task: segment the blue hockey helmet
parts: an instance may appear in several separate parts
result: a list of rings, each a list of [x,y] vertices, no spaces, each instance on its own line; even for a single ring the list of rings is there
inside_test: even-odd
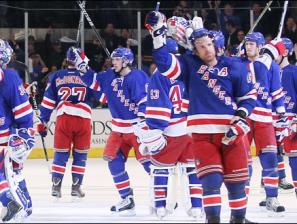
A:
[[[79,56],[82,61],[88,62],[89,60],[85,54],[85,53],[82,49],[78,48],[71,46],[73,47],[70,47],[67,51],[66,56],[66,60],[72,64],[75,65],[78,58]]]
[[[288,38],[281,38],[283,43],[284,44],[286,49],[289,51],[289,55],[291,55],[293,53],[293,49],[294,47],[293,42]]]
[[[222,32],[221,31],[217,31],[211,30],[209,32],[210,35],[213,39],[214,40],[214,44],[215,48],[224,48],[225,46],[225,38]]]
[[[0,67],[3,68],[3,66],[8,64],[10,62],[13,52],[13,50],[7,41],[0,39]]]
[[[111,54],[111,58],[122,58],[122,60],[128,62],[128,64],[132,65],[132,64],[134,60],[134,55],[132,51],[130,50],[132,49],[126,48],[116,48]]]
[[[260,45],[261,45],[261,42],[262,44],[260,37],[258,36],[260,35],[255,32],[250,33],[246,34],[245,39],[244,37],[245,42],[248,41],[255,42],[257,46]]]
[[[193,30],[193,31],[189,38],[192,42],[196,40],[198,38],[204,37],[205,36],[209,36],[209,31],[207,29],[203,28],[201,28],[197,29]]]
[[[166,45],[169,52],[173,54],[177,54],[179,49],[178,50],[178,45],[176,41],[174,39],[170,38],[166,38]]]
[[[260,32],[256,32],[254,33],[258,36],[259,40],[258,41],[259,45],[265,45],[265,40],[264,35]]]

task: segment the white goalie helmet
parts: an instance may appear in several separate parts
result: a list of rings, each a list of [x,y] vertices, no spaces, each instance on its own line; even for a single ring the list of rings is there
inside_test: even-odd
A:
[[[13,52],[13,50],[7,41],[0,39],[0,67],[2,68],[10,62]]]

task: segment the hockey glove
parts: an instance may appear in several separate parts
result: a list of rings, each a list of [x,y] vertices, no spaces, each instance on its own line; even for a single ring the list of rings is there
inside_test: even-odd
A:
[[[231,123],[231,127],[230,128],[225,135],[222,140],[222,142],[223,144],[228,146],[234,144],[235,144],[240,141],[241,137],[248,133],[250,130],[249,126],[246,120],[242,118],[238,118]]]
[[[151,11],[146,15],[145,22],[145,26],[149,31],[152,36],[153,40],[154,49],[156,49],[160,48],[165,45],[166,45],[166,38],[167,26],[166,19],[165,15],[158,11]]]
[[[188,21],[185,18],[181,17],[173,16],[167,20],[167,28],[168,26],[167,36],[169,36],[176,40],[178,44],[185,48],[188,48],[187,44],[188,44],[186,33],[186,29],[188,29],[190,25]]]
[[[269,42],[269,44],[266,44],[261,50],[261,54],[263,54],[267,53],[272,59],[272,60],[276,60],[279,56],[284,54],[286,49],[284,44],[283,43],[281,39],[279,39],[275,38],[275,39]]]
[[[140,142],[139,150],[142,155],[149,155],[147,154],[153,155],[157,154],[162,151],[162,149],[166,146],[167,142],[165,138],[162,133],[163,133],[161,130],[157,129],[150,130],[147,125],[143,122],[133,126],[135,135],[138,137],[139,144]]]
[[[29,128],[30,129],[22,128],[21,129],[17,129],[15,133],[10,135],[8,143],[8,147],[9,147],[11,151],[10,155],[12,160],[18,163],[23,163],[27,158],[30,153],[31,150],[35,144],[35,140],[34,136],[35,132],[33,129]]]
[[[43,138],[47,136],[47,128],[46,124],[39,119],[40,122],[37,124],[37,130],[41,137],[42,136]]]
[[[278,117],[278,119],[273,122],[274,128],[275,126],[275,131],[276,139],[278,142],[282,142],[286,136],[287,137],[289,134],[289,121],[287,117],[282,114],[281,113]]]

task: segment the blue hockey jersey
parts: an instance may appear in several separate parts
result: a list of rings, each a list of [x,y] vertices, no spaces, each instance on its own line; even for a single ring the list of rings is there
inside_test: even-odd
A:
[[[124,76],[120,76],[119,74],[115,73],[113,69],[109,69],[103,72],[96,73],[91,70],[88,71],[82,78],[87,85],[92,89],[97,91],[101,91],[105,94],[112,117],[112,130],[123,133],[132,133],[133,131],[132,124],[138,121],[138,117],[145,116],[145,110],[147,98],[147,91],[149,79],[146,73],[140,70],[136,69],[132,69],[131,72]]]
[[[56,117],[62,115],[63,113],[84,118],[91,119],[91,110],[93,103],[94,98],[98,99],[100,94],[88,88],[81,78],[80,72],[74,68],[68,68],[66,69],[59,70],[51,75],[50,75],[44,95],[40,108],[40,117],[43,122],[48,122],[50,118],[52,112],[55,108],[57,111]]]
[[[286,65],[282,70],[281,74],[281,78],[283,89],[283,91],[285,95],[285,101],[286,115],[290,117],[291,116],[295,116],[297,113],[297,106],[296,108],[297,100],[297,66],[293,65]]]
[[[186,114],[182,112],[182,102],[184,90],[184,83],[178,80],[169,79],[160,74],[160,72],[156,69],[151,78],[149,83],[148,94],[148,98],[146,108],[146,122],[150,129],[157,129],[162,130],[164,135],[175,137],[187,134],[187,129]]]
[[[224,133],[228,131],[230,127],[230,122],[237,110],[244,110],[248,116],[255,106],[256,92],[250,79],[247,68],[243,64],[227,58],[229,57],[218,58],[218,64],[212,67],[208,67],[195,55],[185,55],[181,58],[177,58],[173,55],[169,53],[167,47],[164,46],[153,51],[154,60],[161,74],[169,78],[178,78],[184,81],[185,85],[188,90],[189,98],[189,107],[187,120],[187,124],[190,132],[197,133]]]
[[[8,142],[8,140],[10,133],[13,133],[13,129],[27,128],[25,129],[33,128],[33,112],[31,104],[29,102],[27,93],[23,86],[22,82],[15,70],[9,69],[0,70],[0,144],[4,144]]]
[[[284,100],[280,78],[280,72],[279,67],[274,61],[270,60],[264,56],[260,58],[253,62],[250,61],[246,58],[241,58],[242,62],[245,63],[248,68],[255,78],[255,86],[258,94],[256,107],[255,107],[250,116],[250,119],[255,121],[272,123],[272,109],[274,108],[279,113],[284,113],[285,111],[284,104]]]

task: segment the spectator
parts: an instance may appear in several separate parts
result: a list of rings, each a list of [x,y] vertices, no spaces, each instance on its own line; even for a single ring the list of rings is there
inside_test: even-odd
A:
[[[237,44],[239,44],[244,40],[245,34],[244,30],[240,29],[238,30],[237,31]]]
[[[93,40],[91,43],[85,45],[85,51],[88,56],[89,54],[89,60],[90,58],[89,65],[93,70],[97,72],[101,71],[101,68],[104,62],[106,56],[104,51],[101,45],[96,37],[94,35]]]
[[[117,34],[115,32],[114,25],[112,23],[108,23],[105,28],[103,32],[101,32],[101,35],[105,42],[107,49],[111,52],[118,47],[119,43],[119,38]]]
[[[287,38],[291,39],[294,44],[297,42],[297,27],[295,19],[292,17],[288,17],[286,22],[286,26],[284,28],[283,36],[287,37]]]
[[[223,34],[226,36],[227,36],[228,31],[226,29],[227,21],[232,21],[232,22],[236,28],[241,28],[241,22],[240,17],[234,14],[234,7],[230,3],[226,3],[224,6],[223,14],[222,12],[220,15],[220,22]]]
[[[27,66],[23,63],[17,60],[17,55],[14,51],[13,54],[9,63],[7,66],[9,68],[11,68],[17,71],[19,75],[23,82],[24,84],[26,81],[26,72],[29,72]]]
[[[137,51],[137,49],[138,41],[132,38],[132,35],[129,29],[126,28],[122,29],[121,36],[119,38],[119,47],[123,47],[130,48],[133,52],[134,54],[134,56]]]
[[[49,54],[48,62],[48,66],[49,66],[51,72],[61,69],[63,61],[65,57],[65,52],[62,51],[62,46],[60,41],[58,40],[57,40],[53,42],[51,46],[51,50]]]
[[[227,42],[226,44],[227,48],[229,51],[235,48],[236,48],[237,44],[238,44],[237,33],[237,29],[235,23],[231,20],[230,20],[225,23],[226,25],[227,36],[226,38]]]

